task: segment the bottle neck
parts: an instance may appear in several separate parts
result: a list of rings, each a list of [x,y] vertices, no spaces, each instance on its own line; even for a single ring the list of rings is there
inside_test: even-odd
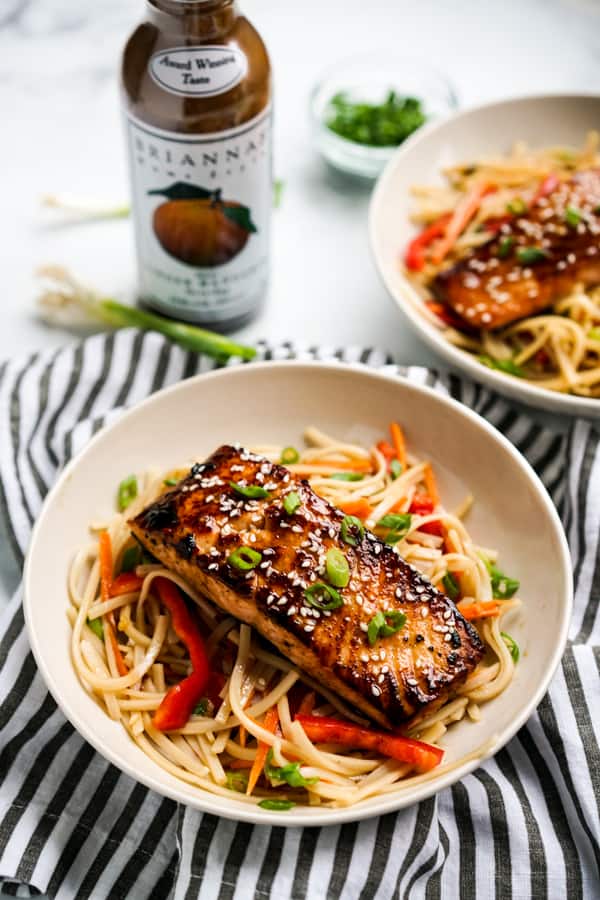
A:
[[[234,25],[238,15],[236,0],[146,0],[148,19],[162,31],[176,31],[199,40],[205,41],[218,38],[228,33]]]

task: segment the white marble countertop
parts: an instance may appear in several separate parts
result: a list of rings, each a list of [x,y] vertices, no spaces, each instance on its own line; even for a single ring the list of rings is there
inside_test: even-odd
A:
[[[402,363],[433,362],[432,355],[409,330],[388,299],[371,261],[366,223],[370,185],[353,182],[330,171],[312,149],[307,109],[308,96],[321,71],[338,58],[383,47],[413,55],[419,52],[445,71],[456,85],[462,106],[505,95],[593,88],[600,83],[600,2],[593,0],[422,0],[418,4],[402,0],[309,0],[294,4],[263,0],[247,0],[241,5],[264,37],[272,57],[276,89],[275,174],[285,182],[282,204],[274,215],[271,293],[259,317],[238,334],[243,339],[296,340],[334,344],[359,343],[388,349]],[[104,0],[99,4],[80,4],[70,0],[1,0],[0,5],[0,105],[4,118],[0,155],[3,220],[1,357],[66,342],[68,333],[50,329],[35,319],[35,268],[44,263],[61,263],[102,292],[131,300],[134,296],[135,276],[131,229],[127,219],[66,227],[40,209],[40,195],[67,191],[77,195],[121,199],[128,196],[116,74],[121,46],[143,10],[142,0]]]

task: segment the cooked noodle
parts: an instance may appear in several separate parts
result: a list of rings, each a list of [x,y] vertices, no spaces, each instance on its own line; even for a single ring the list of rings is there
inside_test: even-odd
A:
[[[467,226],[442,264],[426,263],[422,271],[408,273],[423,301],[418,307],[429,321],[441,330],[450,343],[478,357],[511,365],[513,375],[520,371],[523,379],[541,388],[586,397],[600,397],[600,288],[574,284],[569,294],[560,298],[544,314],[529,316],[493,332],[463,330],[450,324],[437,315],[428,286],[438,272],[459,259],[470,249],[487,242],[494,235],[485,227],[485,222],[506,215],[507,206],[517,198],[527,205],[544,179],[551,174],[564,182],[576,172],[600,167],[600,134],[591,131],[580,151],[565,147],[554,147],[536,151],[521,143],[516,144],[509,155],[456,165],[443,171],[447,184],[440,186],[420,186],[413,189],[419,207],[411,219],[420,225],[427,225],[446,213],[451,212],[475,183],[481,180],[496,185],[498,189],[482,198],[477,214]]]
[[[265,643],[250,627],[221,612],[176,575],[157,563],[143,563],[135,570],[143,579],[142,589],[103,601],[100,597],[100,563],[95,542],[76,554],[68,579],[73,664],[83,685],[110,717],[121,722],[140,749],[161,767],[190,786],[252,804],[270,798],[330,807],[346,806],[428,780],[488,751],[486,746],[457,761],[445,764],[420,775],[411,766],[378,754],[313,743],[290,713],[290,699],[314,694],[315,714],[330,714],[369,725],[335,695],[309,677]],[[394,481],[381,450],[338,442],[311,427],[305,433],[307,447],[289,469],[310,479],[313,489],[336,505],[368,497],[372,512],[364,524],[382,534],[378,521],[387,512],[408,510],[429,464],[408,455],[404,469]],[[460,516],[439,505],[428,515],[413,514],[408,529],[396,545],[399,553],[442,590],[446,573],[455,573],[462,597],[484,603],[492,600],[491,573],[482,556],[495,561],[495,551],[483,550],[473,542]],[[193,715],[181,729],[162,733],[151,721],[168,688],[190,672],[189,652],[173,630],[168,613],[162,611],[151,585],[158,576],[173,581],[195,605],[207,637],[205,646],[214,666],[221,666],[224,681],[218,710],[209,703],[204,715]],[[520,603],[515,598],[499,601],[500,615],[474,622],[486,646],[486,655],[452,699],[411,727],[409,735],[437,745],[452,724],[465,718],[476,721],[481,717],[480,705],[499,695],[513,679],[515,664],[500,630],[500,618]],[[133,543],[126,523],[164,490],[163,477],[150,472],[138,480],[142,488],[133,503],[107,525],[114,554],[115,571],[119,571],[124,552]],[[257,754],[258,740],[272,747],[272,765],[279,767],[298,760],[302,776],[315,781],[300,789],[262,779],[249,797],[245,792],[245,774]],[[89,623],[100,618],[106,631],[110,616],[114,616],[126,674],[120,674],[110,640],[101,639]],[[264,714],[276,705],[281,733],[275,734],[264,727]],[[362,480],[340,481],[327,477],[340,471],[360,471]],[[254,448],[274,461],[280,461],[281,447]],[[443,537],[421,529],[431,522],[440,522]],[[464,516],[473,498],[468,498],[458,511]]]

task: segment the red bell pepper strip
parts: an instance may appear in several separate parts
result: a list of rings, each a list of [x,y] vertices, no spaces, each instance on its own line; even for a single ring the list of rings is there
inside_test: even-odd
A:
[[[443,215],[421,231],[408,245],[405,255],[405,262],[408,269],[412,271],[421,271],[425,264],[425,250],[436,238],[441,237],[445,234],[446,227],[452,215],[448,213]]]
[[[295,718],[301,725],[309,739],[322,743],[333,743],[358,749],[372,750],[399,761],[413,765],[420,772],[426,772],[436,767],[441,761],[444,752],[441,748],[396,734],[372,730],[335,718],[298,714]]]
[[[421,515],[428,515],[434,512],[434,504],[432,498],[426,493],[418,490],[414,495],[409,510],[410,513]]]
[[[133,572],[123,572],[114,579],[110,587],[110,597],[115,597],[141,590],[144,581],[143,577],[137,575]]]
[[[531,206],[535,205],[539,200],[551,194],[558,188],[560,181],[557,175],[551,172],[548,176],[546,176],[539,186],[531,201]]]
[[[169,689],[153,717],[153,723],[158,730],[167,731],[183,727],[192,714],[194,708],[203,695],[209,680],[209,662],[204,643],[199,628],[190,613],[176,585],[168,579],[159,576],[153,583],[161,603],[169,610],[173,627],[176,633],[188,649],[192,664],[193,672],[178,684]]]

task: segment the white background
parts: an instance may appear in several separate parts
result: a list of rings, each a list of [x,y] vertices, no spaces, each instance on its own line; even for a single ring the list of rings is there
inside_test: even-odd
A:
[[[286,0],[246,0],[242,7],[264,37],[272,57],[275,85],[275,174],[286,182],[281,207],[274,213],[272,287],[262,314],[239,335],[245,339],[295,340],[333,344],[358,343],[387,349],[401,362],[433,362],[430,352],[413,336],[388,299],[371,261],[366,232],[369,187],[330,172],[313,150],[307,110],[309,93],[322,71],[338,58],[386,47],[399,56],[420,54],[446,72],[456,85],[462,106],[490,98],[534,92],[600,89],[600,0]],[[0,127],[2,326],[0,330],[0,357],[65,342],[70,335],[36,322],[34,269],[42,263],[60,263],[104,293],[132,300],[136,286],[130,223],[125,220],[66,227],[39,207],[40,194],[66,191],[118,201],[127,197],[124,151],[119,112],[117,71],[121,46],[143,11],[143,0],[105,0],[93,3],[59,0],[0,0],[0,109],[3,113]]]

